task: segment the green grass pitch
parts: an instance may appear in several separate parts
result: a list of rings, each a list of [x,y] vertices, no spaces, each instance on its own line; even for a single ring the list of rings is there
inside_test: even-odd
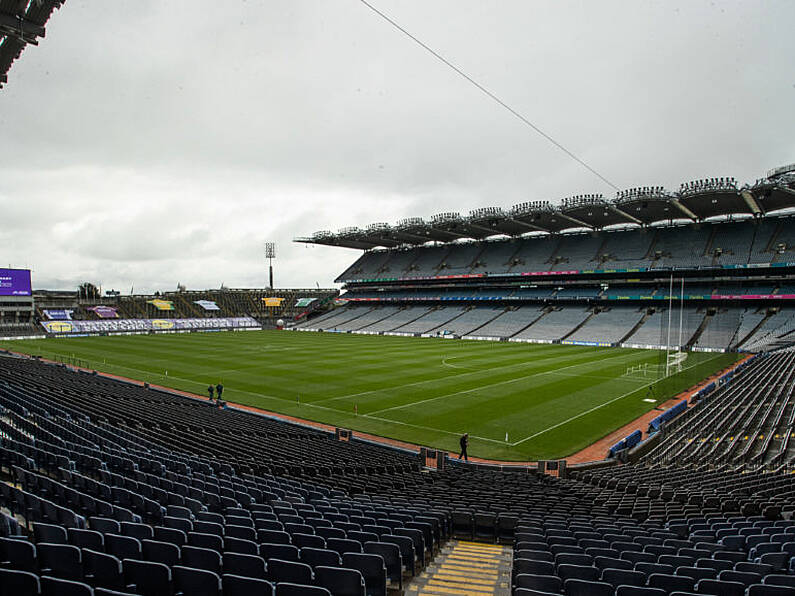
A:
[[[628,367],[646,363],[659,364],[661,355],[657,351],[572,346],[299,332],[238,332],[45,339],[3,342],[2,348],[53,358],[77,358],[97,370],[205,395],[207,385],[223,381],[227,400],[427,446],[457,450],[459,434],[470,432],[470,455],[503,460],[530,460],[563,457],[572,454],[656,406],[646,400],[650,395],[660,402],[739,359],[737,354],[690,353],[679,374],[662,380],[626,374]]]

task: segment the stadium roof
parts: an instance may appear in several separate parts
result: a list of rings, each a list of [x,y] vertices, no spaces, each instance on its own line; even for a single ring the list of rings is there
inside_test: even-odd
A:
[[[456,213],[440,213],[427,220],[415,217],[402,220],[394,226],[384,223],[371,224],[365,228],[343,228],[337,232],[321,231],[310,236],[295,238],[297,242],[362,249],[419,245],[432,241],[450,242],[462,239],[480,240],[497,235],[518,236],[532,232],[558,233],[566,230],[581,229],[597,230],[612,226],[647,226],[653,224],[687,221],[696,222],[716,217],[740,215],[762,217],[772,212],[795,208],[795,164],[770,171],[767,177],[750,186],[739,188],[733,178],[713,178],[681,184],[679,192],[670,192],[660,187],[642,187],[619,192],[614,199],[608,200],[599,195],[584,195],[564,199],[559,207],[545,201],[526,202],[514,206],[506,211],[497,207],[474,209],[467,217]]]
[[[7,74],[13,62],[20,56],[27,44],[37,45],[39,38],[45,37],[45,25],[53,11],[61,6],[66,0],[0,0],[0,87],[7,82]]]

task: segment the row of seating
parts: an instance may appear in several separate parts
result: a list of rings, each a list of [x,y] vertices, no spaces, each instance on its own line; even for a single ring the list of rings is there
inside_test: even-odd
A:
[[[789,474],[631,465],[571,474],[571,478],[542,476],[526,470],[508,472],[453,462],[443,471],[421,472],[416,458],[408,453],[354,442],[343,444],[321,434],[241,412],[208,411],[203,403],[106,380],[41,363],[0,357],[0,426],[1,508],[11,522],[5,525],[1,566],[36,579],[40,593],[57,580],[83,583],[90,590],[141,592],[131,570],[150,567],[161,591],[219,595],[234,592],[239,582],[268,594],[284,585],[312,586],[339,595],[380,593],[421,571],[450,536],[515,544],[513,587],[519,595],[540,577],[550,577],[558,594],[582,581],[605,585],[594,590],[655,589],[669,577],[693,579],[693,590],[725,588],[712,582],[744,582],[746,590],[789,574],[795,527],[789,520]],[[283,465],[281,448],[268,449],[257,459],[250,453],[258,444],[303,442],[313,445],[314,460]],[[174,426],[160,425],[161,434],[143,426],[141,420],[166,420],[173,415]],[[92,571],[99,560],[109,568],[109,586]],[[212,424],[230,434],[222,442]],[[334,460],[341,452],[348,463],[338,467]],[[739,491],[727,498],[732,483]],[[117,386],[122,399],[113,399]]]

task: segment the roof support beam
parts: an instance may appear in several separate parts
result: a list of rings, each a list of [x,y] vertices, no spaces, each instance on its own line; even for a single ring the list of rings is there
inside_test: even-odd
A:
[[[761,209],[750,191],[746,189],[746,190],[741,191],[741,195],[745,201],[745,202],[751,210],[755,216],[759,216],[763,213]]]
[[[556,214],[560,217],[578,225],[580,227],[594,230],[594,226],[593,226],[571,216],[561,212],[561,213]]]
[[[461,233],[441,228],[431,226],[431,230],[436,233],[442,234],[446,234],[453,237],[455,239],[467,238],[470,236],[465,233]]]
[[[699,221],[700,218],[693,212],[683,205],[679,200],[675,198],[671,198],[671,203],[683,213],[690,219],[694,221]]]
[[[525,227],[530,231],[536,231],[547,232],[549,231],[536,225],[514,218],[509,218],[509,222],[510,221],[519,225]]]
[[[622,210],[618,207],[610,206],[610,210],[621,215],[622,216],[627,218],[633,222],[639,225],[643,226],[645,224],[641,220]]]

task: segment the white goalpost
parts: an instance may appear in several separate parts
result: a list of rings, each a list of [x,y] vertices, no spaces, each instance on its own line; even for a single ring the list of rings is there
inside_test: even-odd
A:
[[[672,319],[673,313],[673,277],[671,275],[669,285],[669,302],[667,328],[667,339],[662,337],[663,332],[661,327],[661,343],[665,340],[665,345],[660,347],[665,350],[665,362],[657,364],[646,363],[628,367],[624,376],[635,376],[645,378],[651,377],[664,378],[682,371],[683,365],[687,359],[688,353],[682,350],[684,293],[684,278],[681,279],[678,340],[675,345],[672,345],[673,323]]]
[[[679,327],[678,340],[676,346],[671,346],[671,323],[673,288],[673,274],[670,278],[668,324],[668,339],[666,347],[666,359],[665,376],[667,377],[682,370],[682,363],[687,359],[687,353],[682,351],[683,312],[684,300],[684,278],[681,279],[680,298]]]

